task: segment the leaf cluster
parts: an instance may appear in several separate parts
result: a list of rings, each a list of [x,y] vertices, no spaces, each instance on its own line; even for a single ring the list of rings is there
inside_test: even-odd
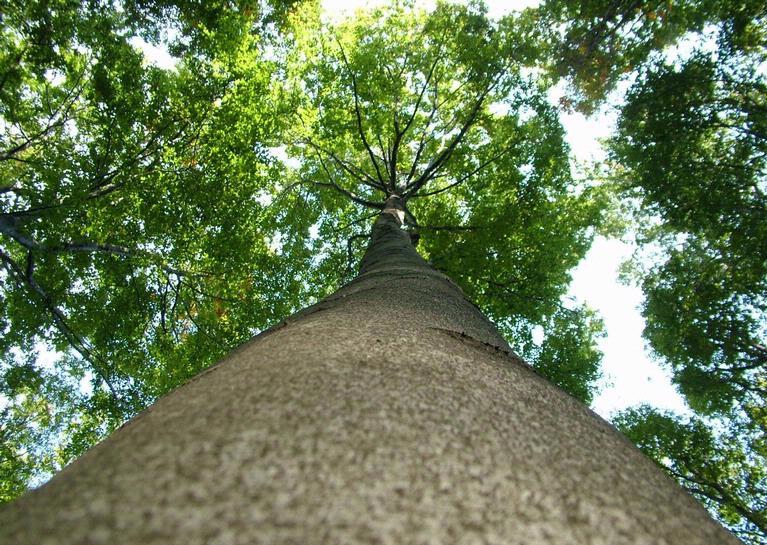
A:
[[[766,452],[762,441],[748,443],[753,437],[748,431],[736,425],[719,433],[713,432],[709,424],[696,417],[682,418],[645,406],[640,406],[618,414],[613,420],[617,427],[638,445],[640,449],[680,482],[738,536],[745,542],[751,544],[762,543],[762,538],[767,530],[767,472],[764,464]]]

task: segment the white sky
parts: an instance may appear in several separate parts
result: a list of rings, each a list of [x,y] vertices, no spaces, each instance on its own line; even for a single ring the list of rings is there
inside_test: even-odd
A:
[[[645,324],[639,310],[643,297],[640,289],[635,286],[625,286],[618,282],[618,267],[632,255],[635,247],[625,242],[598,237],[588,254],[575,270],[569,294],[599,312],[605,323],[608,335],[598,343],[604,354],[603,367],[604,378],[600,383],[601,394],[595,398],[592,408],[605,418],[617,410],[643,403],[681,413],[689,412],[684,401],[671,384],[669,374],[650,358],[641,335]],[[575,160],[580,162],[605,160],[606,154],[599,141],[610,135],[617,120],[617,109],[606,108],[589,118],[578,112],[560,114],[560,119],[566,131],[566,137]],[[555,103],[562,92],[561,86],[549,95]]]
[[[685,403],[670,383],[669,375],[649,358],[641,334],[644,324],[638,309],[642,299],[641,291],[635,287],[621,285],[618,281],[618,266],[631,255],[633,248],[629,244],[615,240],[607,240],[600,237],[574,272],[569,295],[597,310],[606,323],[607,335],[599,344],[604,354],[603,367],[604,377],[600,384],[602,392],[593,402],[593,408],[604,417],[609,417],[612,412],[640,403],[644,403],[678,412],[688,412]],[[615,120],[615,110],[586,118],[580,113],[562,114],[561,119],[567,133],[567,139],[576,161],[597,160],[604,158],[604,152],[598,140],[609,135]],[[353,15],[358,8],[385,4],[388,0],[323,0],[324,19],[335,22]],[[486,0],[491,18],[538,4],[538,0]],[[137,39],[133,44],[142,49],[150,62],[164,68],[173,68],[175,60],[164,50]],[[423,8],[430,8],[436,3],[432,0],[418,2]],[[562,91],[555,90],[552,95]]]

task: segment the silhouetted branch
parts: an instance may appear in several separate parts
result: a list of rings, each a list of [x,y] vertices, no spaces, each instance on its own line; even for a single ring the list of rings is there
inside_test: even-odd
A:
[[[379,209],[379,210],[383,208],[383,203],[375,203],[357,196],[350,191],[340,186],[334,182],[319,182],[302,178],[302,182],[319,187],[330,188],[342,194],[354,202],[363,206],[370,208]]]
[[[77,81],[67,92],[65,96],[59,105],[54,111],[50,111],[45,127],[28,137],[19,125],[16,126],[25,140],[0,153],[0,161],[12,159],[16,155],[36,144],[48,135],[51,131],[62,126],[71,119],[70,113],[75,104],[83,85],[81,82],[84,75],[80,74]]]
[[[422,87],[419,93],[412,112],[407,121],[404,127],[400,130],[398,119],[395,114],[394,123],[395,135],[391,150],[390,167],[390,176],[392,187],[397,191],[397,173],[396,168],[398,160],[399,149],[402,139],[412,125],[414,121],[426,91],[430,83],[437,65],[441,58],[438,50],[434,61],[431,65]]]
[[[342,170],[361,183],[370,187],[381,191],[387,193],[387,188],[361,169],[339,158],[334,152],[330,151],[310,140],[304,142],[314,149],[319,161],[322,163],[321,154],[325,154],[341,167]],[[329,171],[325,168],[326,172],[330,175]]]
[[[439,168],[448,161],[453,152],[475,121],[487,96],[494,87],[495,81],[480,94],[467,119],[456,136],[435,159],[431,161],[419,178],[409,185],[407,190],[403,196],[406,199],[414,194],[430,180]]]
[[[30,252],[49,253],[55,254],[72,252],[73,253],[103,253],[133,259],[142,258],[147,259],[166,272],[182,276],[202,276],[211,274],[200,271],[190,271],[169,266],[161,260],[161,257],[151,252],[131,249],[125,247],[107,243],[81,242],[66,242],[50,245],[43,244],[17,229],[14,218],[0,217],[0,233],[8,236]]]

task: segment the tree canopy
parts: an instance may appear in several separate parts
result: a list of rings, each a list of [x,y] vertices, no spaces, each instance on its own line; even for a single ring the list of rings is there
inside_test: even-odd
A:
[[[553,67],[570,78],[572,103],[588,111],[622,81],[630,85],[624,97],[615,133],[609,142],[609,176],[634,221],[630,234],[640,248],[627,276],[640,285],[646,296],[641,310],[646,321],[644,336],[660,361],[672,372],[672,379],[698,417],[692,420],[640,409],[617,416],[616,421],[643,450],[710,507],[745,541],[756,543],[764,539],[765,395],[765,299],[767,272],[765,177],[767,144],[765,66],[767,59],[766,10],[762,2],[692,2],[680,3],[610,2],[561,5],[548,16],[561,18],[576,9],[588,9],[589,17],[564,23],[564,40],[554,41],[555,49],[574,43],[582,44],[568,55],[555,57]]]
[[[615,417],[622,430],[745,539],[756,543],[764,531],[765,272],[765,8],[759,2],[551,2],[493,20],[481,3],[440,3],[426,11],[406,2],[367,9],[336,25],[323,21],[317,1],[127,2],[30,1],[3,4],[0,37],[0,328],[0,418],[0,500],[8,501],[75,457],[152,401],[187,380],[244,341],[353,278],[373,219],[390,195],[402,196],[406,209],[405,228],[423,256],[457,283],[538,371],[586,404],[592,400],[600,374],[602,322],[592,310],[566,300],[570,275],[621,202],[634,222],[627,231],[645,250],[632,276],[645,290],[646,338],[698,415],[693,421],[640,408]],[[597,110],[622,81],[629,85],[602,179],[575,180],[560,118],[561,109]],[[156,67],[141,52],[146,43],[173,55],[173,67]],[[667,48],[686,40],[698,45],[682,60],[669,57]],[[570,89],[557,105],[549,97],[562,80]],[[697,447],[688,467],[683,458],[685,436]]]
[[[200,14],[192,4],[168,5],[179,13],[180,28],[189,14],[196,32],[184,34],[172,48],[185,59],[170,71],[148,64],[132,41],[140,35],[151,37],[162,25],[160,4],[117,6],[71,2],[11,3],[3,12],[3,50],[0,104],[2,119],[0,251],[3,267],[2,312],[3,394],[3,482],[17,482],[22,474],[59,467],[151,401],[296,307],[307,285],[295,273],[309,257],[293,254],[290,267],[282,267],[285,258],[272,252],[259,226],[278,214],[259,203],[259,191],[267,191],[279,170],[266,148],[284,120],[268,96],[275,64],[260,60],[260,39],[249,30],[266,22],[256,11],[233,13],[227,4]],[[56,350],[60,356],[49,369],[34,362],[40,350]],[[3,498],[10,498],[24,488],[4,485]],[[201,21],[208,21],[217,32],[207,31]],[[278,289],[281,297],[267,296]]]
[[[441,4],[429,14],[408,6],[379,9],[332,28],[320,24],[318,6],[222,5],[209,10],[192,4],[53,5],[46,3],[15,5],[4,15],[2,200],[3,322],[3,474],[6,500],[21,492],[30,478],[61,466],[161,394],[178,385],[257,332],[350,278],[372,217],[389,194],[398,193],[408,202],[408,227],[434,265],[449,273],[511,336],[517,346],[557,382],[587,402],[592,397],[600,359],[593,340],[602,327],[590,311],[562,305],[571,269],[585,253],[601,214],[600,196],[575,188],[556,111],[545,100],[545,84],[523,70],[529,55],[520,54],[516,25],[490,22],[481,7]],[[175,33],[165,46],[178,58],[172,70],[146,63],[135,39],[156,40]],[[53,349],[59,355],[48,365],[35,360],[38,352]],[[533,329],[543,326],[550,332],[543,342],[533,342]]]

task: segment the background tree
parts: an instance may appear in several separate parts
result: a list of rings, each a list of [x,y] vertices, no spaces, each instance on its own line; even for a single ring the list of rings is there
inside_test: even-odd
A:
[[[566,100],[588,112],[596,108],[619,81],[634,81],[622,106],[616,134],[609,143],[612,182],[634,217],[632,234],[640,248],[629,275],[644,291],[645,336],[655,353],[672,371],[675,383],[699,418],[689,425],[674,421],[680,434],[706,434],[708,447],[698,453],[698,466],[722,440],[743,456],[711,457],[707,471],[708,483],[720,487],[715,504],[707,500],[713,511],[746,540],[755,543],[765,539],[764,529],[743,514],[741,482],[725,475],[760,475],[766,465],[764,457],[765,356],[765,244],[765,108],[766,100],[763,66],[766,59],[765,8],[761,2],[612,2],[570,3],[549,2],[541,18],[547,28],[561,28],[563,32],[549,31],[552,73],[567,78],[571,88]],[[649,448],[659,440],[659,420],[643,409],[618,418],[633,439],[685,486],[698,493],[678,469],[684,465],[679,448]],[[746,493],[753,507],[765,502],[761,480]],[[675,54],[666,47],[682,45]],[[641,426],[645,417],[655,423]],[[727,429],[726,437],[716,430]]]
[[[218,5],[214,10],[185,4],[143,6],[64,2],[14,2],[2,9],[0,108],[3,129],[0,138],[0,255],[3,281],[0,310],[2,329],[3,458],[0,463],[5,501],[23,490],[28,477],[60,467],[159,395],[176,386],[291,309],[305,296],[306,284],[298,273],[310,253],[293,252],[289,261],[273,252],[262,226],[284,222],[284,212],[270,208],[260,198],[281,170],[265,149],[284,121],[279,103],[268,97],[275,65],[259,58],[269,34],[250,32],[267,24],[260,7]],[[179,29],[196,29],[179,36],[173,49],[181,55],[175,69],[165,70],[146,64],[131,37],[158,35],[166,9],[178,12]],[[36,362],[36,352],[54,349],[60,356],[51,366]],[[279,288],[280,297],[264,297]]]
[[[683,2],[672,2],[665,0],[593,0],[578,2],[547,0],[537,12],[538,28],[547,43],[550,71],[556,78],[566,78],[571,93],[564,101],[565,105],[574,106],[590,114],[618,83],[640,69],[647,61],[657,57],[664,48],[675,45],[683,39],[717,27],[722,48],[730,52],[749,50],[764,41],[764,21],[767,14],[762,2],[749,0],[743,1],[688,0]]]
[[[764,443],[745,446],[744,437],[749,435],[747,430],[734,428],[726,430],[718,438],[711,430],[709,425],[694,417],[684,419],[643,406],[621,412],[614,419],[614,423],[651,458],[655,460],[690,491],[747,543],[760,543],[767,530],[767,506],[765,502],[767,481],[763,462],[764,452]],[[754,459],[754,451],[760,452],[761,456]]]
[[[676,372],[677,381],[699,411],[726,410],[736,401],[746,405],[764,396],[762,382],[767,356],[764,347],[765,278],[767,207],[764,192],[767,122],[764,109],[765,85],[741,60],[733,69],[697,54],[678,69],[665,65],[654,69],[629,93],[612,149],[622,168],[623,190],[640,200],[642,217],[662,217],[663,223],[642,231],[643,242],[657,244],[665,254],[665,261],[651,268],[641,277],[647,298],[643,311],[647,321],[646,335],[653,347],[665,357]],[[695,394],[704,390],[710,392],[706,400]],[[699,388],[701,379],[711,382],[706,388]],[[653,162],[647,159],[652,150]]]

